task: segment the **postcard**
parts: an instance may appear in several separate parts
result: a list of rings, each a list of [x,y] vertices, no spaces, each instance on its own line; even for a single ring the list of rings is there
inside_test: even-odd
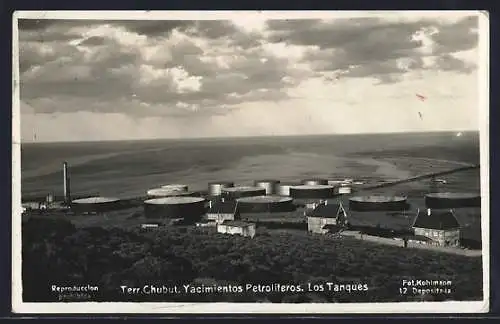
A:
[[[488,85],[489,37],[487,13],[476,11],[237,11],[43,11],[19,11],[13,16],[13,208],[12,212],[13,252],[12,306],[15,313],[160,313],[164,314],[259,313],[301,314],[410,313],[477,313],[489,311],[489,120]]]

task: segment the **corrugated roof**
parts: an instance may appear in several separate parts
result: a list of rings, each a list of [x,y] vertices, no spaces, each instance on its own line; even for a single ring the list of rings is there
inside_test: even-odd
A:
[[[220,201],[213,203],[211,207],[208,212],[210,214],[233,214],[235,211],[237,202],[235,201],[227,201],[221,202],[223,201]]]
[[[429,216],[427,210],[421,210],[418,214],[415,221],[413,227],[432,229],[441,230],[455,229],[460,227],[460,225],[454,214],[451,210],[444,211],[440,210],[431,210],[431,214]]]
[[[318,205],[313,211],[312,210],[308,216],[313,217],[332,218],[336,218],[339,210],[340,206],[339,204],[330,204],[325,205],[324,204]]]

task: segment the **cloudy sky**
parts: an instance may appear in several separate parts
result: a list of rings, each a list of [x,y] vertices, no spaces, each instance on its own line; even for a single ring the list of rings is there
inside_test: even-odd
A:
[[[19,67],[21,80],[21,133],[23,141],[65,141],[205,137],[393,132],[478,129],[478,17],[445,12],[438,16],[401,14],[313,19],[274,19],[237,17],[223,20],[83,20],[19,19]]]

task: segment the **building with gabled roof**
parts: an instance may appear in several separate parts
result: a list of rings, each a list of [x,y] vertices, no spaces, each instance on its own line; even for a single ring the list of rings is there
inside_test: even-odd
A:
[[[333,203],[329,203],[326,201],[321,204],[311,211],[307,213],[308,232],[323,234],[340,231],[347,223],[347,219],[348,215],[341,202],[337,204]]]
[[[412,226],[415,236],[422,236],[430,239],[429,244],[441,246],[460,246],[460,225],[453,211],[454,210],[443,210],[427,209],[425,210],[419,210]]]
[[[239,219],[239,215],[238,204],[234,199],[229,201],[218,201],[211,204],[208,211],[206,215],[206,219],[210,222],[214,222],[216,224],[222,223],[227,220],[232,220]]]
[[[217,232],[219,233],[235,235],[239,235],[252,238],[256,235],[256,226],[254,223],[250,223],[236,220],[227,220],[223,222],[218,224],[217,225]]]

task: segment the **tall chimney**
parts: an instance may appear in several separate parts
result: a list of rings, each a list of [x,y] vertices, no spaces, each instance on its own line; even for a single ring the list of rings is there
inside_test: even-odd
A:
[[[64,202],[68,205],[71,201],[70,186],[70,182],[68,168],[68,164],[65,160],[65,162],[63,162],[63,186]]]

